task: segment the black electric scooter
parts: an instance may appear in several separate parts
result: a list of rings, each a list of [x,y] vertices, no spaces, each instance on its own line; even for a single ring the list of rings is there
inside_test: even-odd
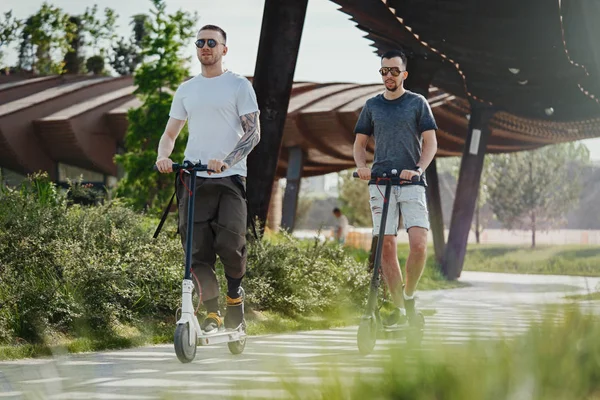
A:
[[[377,184],[381,182],[385,182],[384,204],[381,216],[381,221],[373,265],[372,276],[367,306],[358,328],[357,341],[359,352],[364,355],[370,354],[373,350],[375,346],[378,334],[382,332],[385,334],[405,334],[408,344],[412,347],[420,345],[423,335],[425,322],[422,313],[418,312],[415,320],[410,322],[407,326],[396,328],[386,328],[382,323],[379,311],[378,302],[378,293],[381,282],[381,275],[380,277],[383,240],[386,226],[386,222],[392,185],[398,185],[402,182],[418,182],[419,178],[417,175],[411,180],[406,180],[399,177],[396,169],[378,175],[373,172],[371,178],[376,180]],[[357,172],[353,172],[353,177],[358,178]]]
[[[245,350],[246,336],[246,325],[245,321],[236,329],[226,329],[222,327],[217,333],[207,334],[202,331],[196,315],[192,300],[194,285],[192,280],[191,259],[191,251],[193,240],[193,230],[196,178],[196,172],[214,172],[204,164],[186,161],[181,165],[173,163],[172,172],[189,171],[189,188],[190,194],[187,206],[188,210],[185,261],[185,273],[182,286],[181,316],[177,322],[174,338],[174,346],[177,357],[183,363],[190,363],[195,357],[198,343],[204,346],[227,342],[231,354],[240,354]],[[243,296],[244,296],[243,288],[240,288]],[[152,169],[157,170],[156,164]]]

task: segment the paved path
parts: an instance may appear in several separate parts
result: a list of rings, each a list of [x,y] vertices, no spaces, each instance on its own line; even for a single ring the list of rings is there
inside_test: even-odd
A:
[[[320,368],[334,369],[345,374],[374,374],[380,371],[377,362],[389,356],[388,349],[399,342],[392,340],[378,340],[375,352],[366,358],[358,354],[356,344],[356,326],[348,328],[253,337],[249,338],[245,352],[240,356],[232,356],[224,345],[198,348],[196,359],[192,364],[181,364],[175,356],[172,344],[126,350],[74,355],[44,359],[0,362],[0,399],[146,399],[177,398],[183,394],[196,398],[220,399],[242,394],[247,398],[281,398],[287,395],[281,388],[281,381],[293,381],[303,385],[315,385],[322,381],[317,375]],[[564,302],[564,295],[594,290],[600,283],[600,278],[537,276],[464,272],[461,281],[471,284],[466,288],[419,293],[419,304],[425,309],[435,309],[435,315],[427,317],[427,333],[422,347],[425,351],[436,342],[459,344],[472,337],[493,338],[499,335],[516,335],[525,331],[531,321],[540,319],[544,305]],[[581,303],[582,307],[600,314],[600,304],[596,302]]]

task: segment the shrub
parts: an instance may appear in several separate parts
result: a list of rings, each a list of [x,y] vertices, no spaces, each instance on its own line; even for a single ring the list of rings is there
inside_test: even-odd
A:
[[[118,200],[92,206],[71,203],[67,192],[61,192],[44,176],[33,176],[18,189],[3,188],[0,193],[0,342],[12,343],[16,341],[39,342],[52,333],[99,335],[111,334],[120,324],[137,322],[148,319],[164,322],[179,307],[184,258],[180,240],[169,234],[175,224],[172,218],[158,240],[151,239],[156,221],[121,205]],[[329,311],[341,306],[356,307],[365,299],[368,280],[365,263],[357,262],[339,245],[299,240],[284,234],[249,245],[248,272],[243,284],[247,294],[247,304],[254,309],[276,311],[289,315]],[[225,289],[226,281],[220,273],[221,286]]]

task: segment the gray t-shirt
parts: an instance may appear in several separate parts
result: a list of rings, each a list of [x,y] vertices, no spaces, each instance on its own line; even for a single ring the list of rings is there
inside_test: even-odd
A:
[[[386,100],[382,93],[369,99],[362,110],[354,130],[355,134],[374,135],[375,143],[375,155],[372,171],[379,174],[396,168],[399,174],[403,169],[414,170],[421,156],[423,138],[421,134],[425,131],[438,129],[428,102],[422,95],[407,90],[400,98],[393,100]],[[420,184],[426,185],[424,175]]]

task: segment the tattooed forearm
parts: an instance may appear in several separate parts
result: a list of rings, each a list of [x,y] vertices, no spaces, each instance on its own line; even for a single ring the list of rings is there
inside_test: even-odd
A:
[[[260,140],[260,133],[259,112],[256,112],[247,114],[240,117],[242,127],[245,133],[244,134],[234,149],[223,161],[230,167],[234,165],[247,156],[258,143]]]

